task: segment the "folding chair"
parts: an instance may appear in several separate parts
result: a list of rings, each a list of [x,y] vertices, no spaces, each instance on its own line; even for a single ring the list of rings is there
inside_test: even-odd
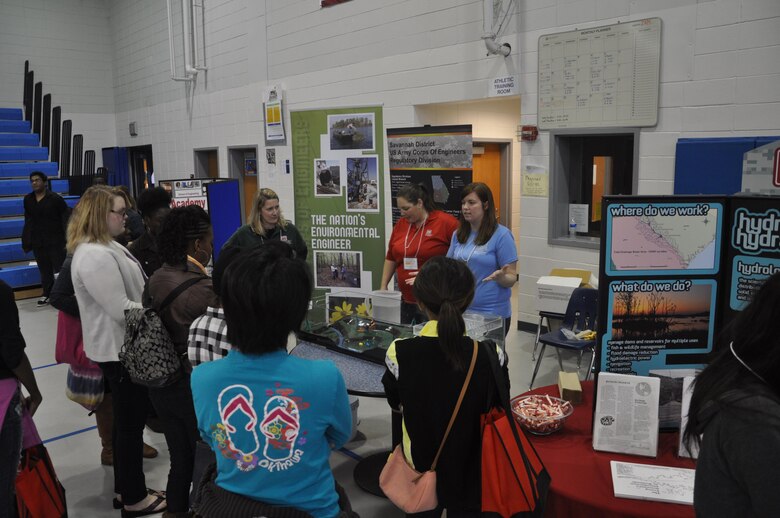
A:
[[[562,361],[559,349],[567,349],[577,351],[581,353],[586,350],[590,350],[592,354],[590,363],[585,380],[589,379],[595,360],[595,348],[596,340],[567,339],[562,330],[567,329],[575,333],[586,329],[595,330],[597,321],[598,303],[598,290],[590,288],[577,288],[573,292],[569,300],[560,330],[546,333],[539,337],[542,348],[537,358],[530,385],[532,387],[536,377],[547,345],[555,347],[560,368],[563,371]]]

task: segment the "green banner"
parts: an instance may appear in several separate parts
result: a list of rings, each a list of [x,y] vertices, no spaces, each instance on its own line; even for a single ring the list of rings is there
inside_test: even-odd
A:
[[[308,258],[312,265],[316,289],[357,289],[368,292],[379,287],[385,252],[384,159],[382,107],[364,107],[291,112],[295,206],[295,222],[310,250]]]

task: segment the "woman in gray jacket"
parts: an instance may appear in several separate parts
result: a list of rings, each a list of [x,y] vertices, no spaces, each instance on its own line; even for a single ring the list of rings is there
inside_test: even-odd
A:
[[[85,192],[71,218],[68,228],[68,252],[73,254],[71,274],[81,317],[85,355],[100,366],[113,394],[114,418],[114,474],[115,492],[120,493],[115,500],[115,506],[122,506],[122,518],[148,515],[165,511],[167,504],[163,494],[147,489],[142,464],[143,442],[143,430],[148,412],[148,398],[146,388],[132,383],[129,376],[120,364],[118,355],[124,339],[125,310],[140,308],[145,279],[141,266],[128,250],[112,239],[124,232],[127,210],[124,199],[103,186],[93,186]]]

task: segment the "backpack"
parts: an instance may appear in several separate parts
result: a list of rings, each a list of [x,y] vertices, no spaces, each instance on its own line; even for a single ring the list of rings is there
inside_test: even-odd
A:
[[[178,381],[182,375],[182,362],[175,349],[172,339],[159,315],[184,291],[204,278],[198,277],[186,281],[170,292],[157,311],[151,308],[132,309],[125,312],[126,321],[124,342],[118,356],[121,363],[128,372],[133,383],[152,388],[166,387]]]

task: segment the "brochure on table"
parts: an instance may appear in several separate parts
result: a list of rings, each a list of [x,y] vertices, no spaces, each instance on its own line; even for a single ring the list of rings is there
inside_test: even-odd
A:
[[[695,378],[691,376],[688,376],[683,379],[682,406],[681,413],[681,422],[680,431],[678,439],[678,456],[698,459],[699,448],[695,445],[692,444],[689,451],[688,447],[684,444],[683,439],[687,424],[691,398],[693,393],[693,383]]]
[[[615,497],[657,501],[671,503],[693,505],[694,476],[695,469],[678,468],[613,461],[610,462]]]
[[[594,450],[655,457],[657,453],[658,441],[658,408],[660,385],[660,378],[608,373],[601,372],[598,377],[596,407],[593,423],[593,446]]]

